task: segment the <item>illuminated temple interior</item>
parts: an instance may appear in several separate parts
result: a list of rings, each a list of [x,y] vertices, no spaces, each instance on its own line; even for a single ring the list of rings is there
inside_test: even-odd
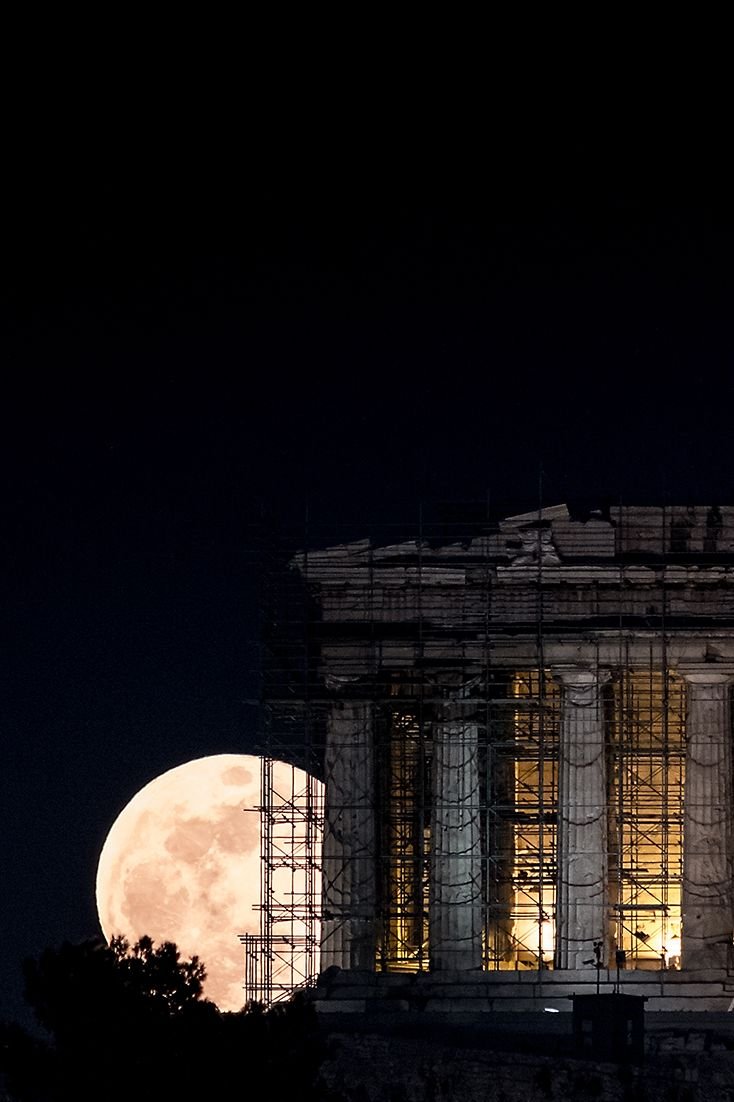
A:
[[[623,968],[627,981],[676,983],[682,1000],[686,977],[698,977],[710,998],[724,998],[734,977],[732,951],[732,680],[734,676],[734,506],[627,506],[582,510],[561,505],[519,515],[425,522],[413,536],[380,530],[355,541],[301,544],[272,575],[271,630],[266,641],[264,734],[274,756],[286,757],[289,746],[325,785],[324,805],[301,807],[292,820],[319,821],[319,832],[289,860],[299,889],[263,897],[264,936],[311,940],[308,968],[325,975],[419,977],[466,987],[470,976],[483,976],[499,998],[508,983],[601,982]],[[269,842],[266,822],[264,859],[278,865]]]
[[[560,690],[549,672],[518,671],[501,686],[507,697],[481,702],[485,718],[479,739],[483,922],[482,926],[482,967],[488,969],[554,967]],[[607,727],[609,928],[604,960],[616,948],[624,949],[627,963],[638,968],[680,967],[682,843],[685,713],[685,689],[680,677],[651,670],[646,673],[630,672],[611,685],[604,704]],[[391,715],[386,800],[383,928],[378,946],[377,967],[392,970],[417,971],[430,963],[428,922],[431,836],[431,802],[420,798],[431,782],[431,731],[422,736],[418,712],[400,709]]]

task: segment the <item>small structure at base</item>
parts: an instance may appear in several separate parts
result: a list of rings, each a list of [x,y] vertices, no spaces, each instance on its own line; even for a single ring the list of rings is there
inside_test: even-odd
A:
[[[572,995],[573,1011],[573,1030],[576,1050],[603,1060],[620,1061],[640,1061],[644,1054],[644,1006],[647,997],[616,993]]]

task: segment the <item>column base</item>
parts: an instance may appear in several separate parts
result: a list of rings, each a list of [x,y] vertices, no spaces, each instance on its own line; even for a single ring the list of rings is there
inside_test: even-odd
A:
[[[726,944],[713,944],[688,948],[684,947],[681,956],[681,971],[687,972],[697,970],[727,970],[730,946]]]
[[[476,954],[471,951],[450,951],[444,956],[431,957],[429,968],[430,973],[445,972],[457,972],[461,973],[482,970],[481,960],[478,960]]]

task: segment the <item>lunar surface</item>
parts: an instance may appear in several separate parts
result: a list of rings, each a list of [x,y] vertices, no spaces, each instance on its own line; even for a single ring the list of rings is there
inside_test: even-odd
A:
[[[98,866],[96,892],[99,921],[106,939],[122,933],[131,943],[146,933],[157,943],[175,940],[184,958],[197,954],[208,970],[203,994],[226,1012],[243,1008],[244,955],[238,934],[259,932],[261,825],[258,808],[261,803],[261,759],[255,756],[223,754],[194,760],[167,771],[142,788],[118,815],[103,846]],[[308,775],[284,763],[274,763],[274,787],[279,792],[301,792]]]

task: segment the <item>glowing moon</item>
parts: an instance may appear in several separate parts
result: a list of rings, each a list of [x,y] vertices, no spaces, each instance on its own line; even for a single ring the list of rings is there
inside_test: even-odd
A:
[[[102,929],[107,940],[121,932],[131,943],[146,933],[157,943],[174,940],[185,958],[197,954],[207,968],[204,994],[223,1010],[240,1010],[244,1002],[244,956],[238,933],[259,933],[261,917],[255,908],[260,900],[261,828],[258,808],[261,803],[261,758],[248,755],[221,754],[194,760],[167,771],[140,790],[119,814],[106,839],[99,860],[96,884],[97,908]],[[278,761],[274,765],[274,788],[292,790],[294,783],[304,788],[307,774]]]

